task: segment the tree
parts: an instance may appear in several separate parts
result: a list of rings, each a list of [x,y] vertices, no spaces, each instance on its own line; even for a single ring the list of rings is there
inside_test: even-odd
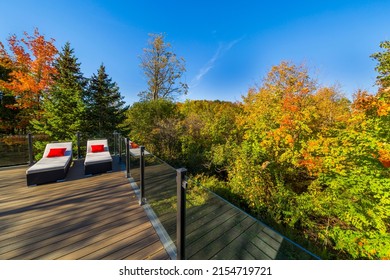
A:
[[[5,67],[12,70],[9,76],[9,80],[5,81],[0,80],[0,89],[6,89],[12,93],[15,97],[16,103],[12,106],[21,110],[23,114],[20,118],[19,122],[25,127],[27,127],[30,119],[39,119],[41,106],[42,97],[48,90],[53,83],[52,77],[55,72],[54,63],[58,51],[54,45],[54,39],[46,40],[44,36],[39,33],[38,29],[35,29],[34,34],[30,35],[25,32],[25,37],[19,40],[14,34],[8,39],[11,55],[7,52],[3,44],[0,44],[0,49],[1,63],[7,62],[11,67]]]
[[[83,101],[85,87],[87,82],[80,70],[80,64],[74,54],[74,51],[71,47],[69,42],[67,42],[60,53],[58,58],[55,63],[55,67],[56,71],[53,77],[54,83],[43,101],[43,106],[42,119],[33,122],[34,127],[37,131],[42,132],[50,136],[56,140],[75,140],[77,131],[83,130],[83,126],[85,114],[85,105]]]
[[[390,116],[390,41],[385,41],[380,44],[381,49],[385,49],[381,52],[378,52],[370,56],[375,59],[378,63],[375,69],[378,73],[377,79],[377,83],[379,86],[379,90],[376,96],[376,106],[378,115],[383,116]]]
[[[243,104],[244,112],[238,121],[243,129],[243,141],[236,148],[228,170],[228,179],[224,186],[234,200],[274,226],[283,226],[296,230],[302,235],[316,243],[317,248],[325,249],[341,255],[327,255],[327,257],[368,258],[389,258],[389,195],[390,187],[389,172],[384,163],[388,156],[388,125],[389,121],[383,111],[378,110],[378,97],[360,92],[355,99],[351,110],[349,102],[333,88],[317,88],[305,69],[291,64],[282,63],[272,68],[260,88],[250,90]]]
[[[380,90],[385,90],[385,88],[388,92],[390,89],[390,41],[385,41],[380,43],[380,47],[384,50],[382,52],[378,52],[371,55],[371,58],[375,59],[378,63],[375,69],[378,73],[377,79],[377,83],[380,87]]]
[[[119,87],[117,85],[108,75],[103,64],[99,67],[97,74],[93,74],[89,82],[85,100],[87,108],[86,121],[87,119],[86,129],[92,136],[99,137],[106,137],[111,134],[116,130],[120,129],[120,124],[125,120],[125,111],[129,108],[125,104],[119,91]]]
[[[178,106],[183,118],[179,127],[181,131],[180,139],[183,164],[192,172],[209,172],[213,173],[217,172],[220,177],[225,177],[225,170],[230,158],[230,153],[235,149],[230,145],[239,142],[238,127],[237,129],[236,119],[241,109],[239,104],[224,101],[192,100],[188,100]]]
[[[131,140],[139,144],[145,145],[149,151],[158,156],[162,157],[171,161],[177,159],[180,153],[180,145],[178,141],[178,135],[180,132],[178,128],[178,123],[180,120],[180,116],[178,112],[177,105],[170,100],[162,99],[156,100],[148,100],[134,103],[129,109],[126,114],[125,126],[130,129],[130,136]]]
[[[13,107],[16,101],[14,96],[6,89],[0,89],[0,133],[2,132],[14,134],[18,126],[17,117],[19,110]],[[5,67],[4,64],[0,63],[0,80],[5,81],[9,81],[9,75],[11,71],[10,69]]]
[[[174,100],[176,96],[182,94],[186,94],[188,90],[187,84],[180,81],[185,71],[185,62],[183,58],[177,58],[176,54],[170,51],[171,45],[165,42],[164,34],[150,34],[149,47],[144,49],[144,53],[141,57],[141,66],[147,79],[148,88],[146,91],[142,91],[139,95],[143,100],[156,100],[161,98]]]

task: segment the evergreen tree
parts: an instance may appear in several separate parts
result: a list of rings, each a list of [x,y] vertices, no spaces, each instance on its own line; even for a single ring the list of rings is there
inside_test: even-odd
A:
[[[3,133],[11,134],[15,133],[17,128],[17,115],[20,111],[16,108],[14,109],[9,107],[16,103],[15,97],[9,92],[9,90],[0,88],[0,133],[5,132]],[[0,80],[5,81],[9,80],[9,75],[11,70],[1,65],[0,62]]]
[[[77,131],[83,130],[83,126],[85,113],[85,105],[83,101],[84,91],[87,82],[80,70],[80,64],[74,54],[74,51],[71,47],[68,41],[63,48],[55,64],[56,72],[53,78],[54,84],[44,99],[43,105],[43,118],[40,122],[34,121],[34,128],[38,131],[47,134],[56,140],[75,140]]]
[[[125,104],[119,90],[119,88],[115,82],[113,82],[106,72],[105,66],[102,64],[98,70],[97,74],[93,74],[89,82],[86,98],[87,110],[87,118],[88,126],[87,130],[91,136],[98,137],[106,137],[111,134],[116,130],[120,130],[119,125],[125,120],[125,112],[128,108]]]

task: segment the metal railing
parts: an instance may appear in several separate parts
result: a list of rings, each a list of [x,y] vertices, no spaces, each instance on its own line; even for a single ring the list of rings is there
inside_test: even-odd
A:
[[[136,154],[128,152],[130,174],[134,184],[138,189],[140,204],[149,207],[153,210],[153,216],[162,226],[165,235],[169,236],[169,243],[175,243],[175,259],[181,259],[320,259],[318,257],[295,242],[272,229],[262,222],[256,219],[209,190],[185,178],[187,170],[183,168],[175,169],[157,157],[151,154],[145,155],[144,148],[140,146],[140,151]]]
[[[27,164],[29,159],[28,158],[28,148],[27,139],[25,135],[15,135],[11,136],[7,135],[0,135],[0,167],[18,165],[23,164]]]
[[[298,244],[232,204],[213,192],[202,186],[190,180],[188,184],[186,206],[186,259],[287,259],[301,260],[304,259],[318,259],[320,258]]]

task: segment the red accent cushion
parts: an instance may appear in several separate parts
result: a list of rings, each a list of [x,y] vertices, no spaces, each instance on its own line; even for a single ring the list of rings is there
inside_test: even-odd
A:
[[[47,157],[60,157],[65,155],[66,148],[51,148],[48,153]]]
[[[140,146],[136,144],[137,143],[131,142],[131,148],[137,148]]]
[[[91,152],[94,153],[100,152],[104,152],[104,145],[102,144],[100,145],[91,145]]]

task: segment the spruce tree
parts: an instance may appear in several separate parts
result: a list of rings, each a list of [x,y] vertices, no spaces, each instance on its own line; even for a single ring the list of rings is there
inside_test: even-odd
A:
[[[105,66],[102,63],[99,69],[98,68],[97,74],[93,74],[89,81],[89,84],[86,98],[87,110],[88,130],[93,137],[108,137],[115,131],[120,129],[119,127],[125,119],[125,112],[128,108],[125,104],[119,90],[119,88],[115,82],[113,82],[106,72]]]
[[[10,106],[14,105],[16,102],[14,95],[8,90],[0,87],[0,133],[13,134],[17,131],[18,123],[17,116],[20,110],[17,108],[10,108]],[[2,66],[0,60],[0,80],[5,81],[9,80],[9,74],[12,72],[9,68]]]
[[[85,88],[87,82],[80,70],[80,64],[74,54],[74,51],[71,47],[69,42],[67,42],[60,53],[55,65],[56,71],[55,75],[53,76],[54,84],[51,89],[46,95],[43,102],[43,119],[39,122],[34,122],[34,128],[39,132],[47,134],[54,140],[76,140],[76,132],[84,129],[85,106],[83,99]]]

